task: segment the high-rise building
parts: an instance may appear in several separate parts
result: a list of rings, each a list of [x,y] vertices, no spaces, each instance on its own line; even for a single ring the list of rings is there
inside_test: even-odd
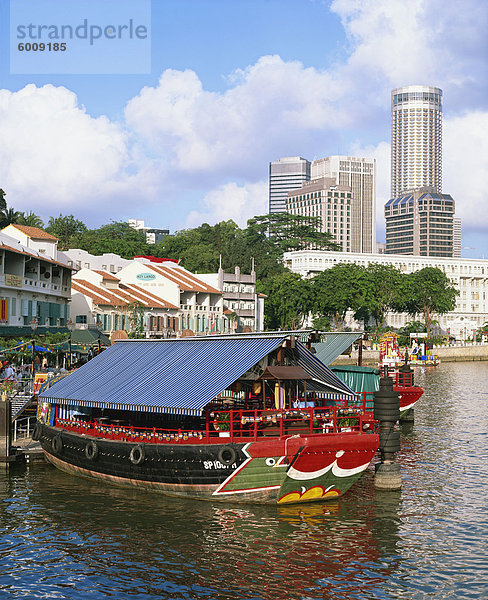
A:
[[[399,198],[405,191],[424,186],[432,186],[437,193],[442,193],[442,90],[436,87],[417,85],[410,85],[392,90],[391,95],[391,198]]]
[[[453,220],[453,257],[459,258],[461,257],[462,239],[462,223],[461,218],[455,217]]]
[[[298,157],[286,157],[270,163],[269,168],[269,213],[286,212],[286,200],[288,193],[301,187],[306,181],[310,180],[310,162],[304,158]]]
[[[386,234],[386,254],[406,254],[418,256],[453,257],[453,220],[455,209],[455,204],[453,199],[450,195],[437,193],[431,186],[409,191],[397,198],[389,200],[385,206]]]
[[[349,186],[352,192],[350,234],[350,252],[371,253],[376,251],[376,163],[374,159],[361,158],[348,156],[331,156],[312,161],[311,170],[311,179],[314,180],[322,177],[333,178],[337,185]]]
[[[321,231],[330,233],[335,241],[340,247],[342,251],[351,252],[351,229],[352,197],[351,186],[336,185],[335,178],[322,177],[305,183],[300,189],[290,192],[286,201],[286,212],[306,217],[319,218],[321,222]]]

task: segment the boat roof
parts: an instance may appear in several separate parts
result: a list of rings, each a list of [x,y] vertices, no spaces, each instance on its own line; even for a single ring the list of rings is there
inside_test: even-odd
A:
[[[199,416],[206,405],[255,366],[270,353],[286,343],[291,335],[281,332],[271,334],[218,336],[164,340],[120,340],[71,374],[56,382],[39,396],[39,401],[48,401],[66,405]],[[315,389],[334,399],[354,396],[352,390],[334,374],[300,341],[296,340],[293,362],[311,376],[313,381],[307,384],[307,389]]]

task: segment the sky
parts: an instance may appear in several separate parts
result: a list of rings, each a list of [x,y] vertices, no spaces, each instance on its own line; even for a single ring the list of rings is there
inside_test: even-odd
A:
[[[8,0],[0,0],[0,183],[10,207],[40,215],[46,223],[51,216],[72,214],[90,227],[131,218],[144,219],[148,226],[176,230],[232,219],[242,227],[250,217],[268,212],[268,163],[288,155],[311,159],[340,154],[377,158],[377,239],[384,242],[384,205],[390,195],[390,93],[393,88],[411,84],[435,85],[443,89],[443,192],[453,196],[463,229],[463,257],[488,258],[488,2],[484,0],[279,0],[151,0],[148,36],[150,62],[134,74],[122,72],[140,58],[118,42],[95,42],[88,50],[100,53],[83,74],[74,73],[84,58],[76,59],[68,73],[38,74],[13,68],[10,19],[14,13]],[[90,0],[36,0],[38,4],[73,5],[77,16],[92,15]],[[124,0],[135,21],[143,19],[143,0]],[[107,73],[99,74],[103,61],[112,61]],[[110,0],[104,0],[105,16],[110,19]],[[75,44],[69,45],[65,55],[75,57]],[[52,66],[56,58],[45,53],[43,59]],[[23,52],[22,59],[37,59]]]

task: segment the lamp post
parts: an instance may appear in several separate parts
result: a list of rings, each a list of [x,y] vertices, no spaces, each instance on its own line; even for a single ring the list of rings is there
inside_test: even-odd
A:
[[[35,345],[35,333],[38,326],[38,322],[36,317],[32,317],[34,318],[29,323],[33,333],[33,338],[31,342],[32,352],[31,356],[32,360],[32,376],[34,379],[34,367]]]
[[[97,319],[98,340],[98,355],[100,354],[101,348],[101,333],[103,326],[101,321]]]
[[[69,331],[69,338],[68,343],[69,347],[68,352],[68,358],[67,365],[68,371],[71,367],[72,343],[72,332],[74,325],[71,319],[70,318],[67,322],[67,327]]]

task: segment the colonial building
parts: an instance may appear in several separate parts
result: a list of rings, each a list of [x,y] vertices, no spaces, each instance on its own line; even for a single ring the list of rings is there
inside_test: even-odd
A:
[[[77,328],[89,328],[100,324],[100,330],[109,335],[117,330],[134,331],[139,330],[163,337],[175,336],[178,329],[178,307],[153,294],[137,285],[124,284],[119,277],[105,271],[92,270],[83,268],[72,277],[72,318]]]
[[[18,225],[9,225],[0,232],[0,334],[4,336],[15,335],[29,335],[34,333],[66,331],[66,325],[70,317],[71,269],[57,250],[57,239],[41,229]]]
[[[222,291],[223,299],[224,311],[230,324],[230,329],[238,332],[247,331],[264,331],[264,296],[256,292],[256,274],[253,267],[250,274],[245,274],[241,272],[240,267],[235,267],[234,273],[227,273],[220,267],[217,274],[203,274],[198,276]]]
[[[373,263],[392,265],[403,273],[411,273],[426,267],[436,267],[443,271],[459,292],[454,311],[435,317],[443,330],[461,340],[472,337],[473,333],[488,320],[488,260],[457,258],[448,258],[383,254],[360,254],[314,250],[304,250],[284,253],[284,263],[293,272],[298,273],[304,277],[311,277],[339,263],[352,263],[366,267]],[[404,326],[412,317],[406,314],[390,313],[387,317],[387,325],[397,328]],[[359,324],[353,322],[352,315],[349,315],[349,325],[359,327]]]
[[[179,335],[184,330],[189,330],[198,335],[222,332],[229,330],[229,325],[224,318],[222,292],[206,282],[203,278],[188,271],[174,261],[152,257],[137,257],[117,274],[125,285],[136,285],[146,291],[178,307],[179,311],[175,334]]]

